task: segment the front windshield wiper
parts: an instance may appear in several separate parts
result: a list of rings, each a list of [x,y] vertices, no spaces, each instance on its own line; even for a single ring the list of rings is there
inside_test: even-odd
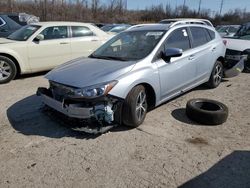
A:
[[[123,61],[127,61],[129,60],[121,57],[107,56],[96,56],[92,54],[88,57],[93,58],[101,59],[110,60],[114,60]]]

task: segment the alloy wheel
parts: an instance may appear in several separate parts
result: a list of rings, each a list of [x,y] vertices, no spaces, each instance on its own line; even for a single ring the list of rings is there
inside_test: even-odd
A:
[[[2,60],[0,60],[0,80],[4,80],[8,79],[11,75],[11,72],[12,70],[9,64],[6,62]]]
[[[219,85],[220,81],[221,83],[222,77],[222,68],[220,64],[217,64],[215,68],[214,79],[215,84],[218,85]]]
[[[137,98],[136,105],[136,115],[139,121],[141,121],[144,117],[147,111],[147,108],[146,95],[145,91],[141,91],[138,96]]]

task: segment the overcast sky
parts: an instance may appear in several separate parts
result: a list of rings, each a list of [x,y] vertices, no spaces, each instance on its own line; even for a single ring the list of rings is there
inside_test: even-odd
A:
[[[165,6],[165,5],[169,3],[172,7],[183,5],[184,1],[185,0],[127,0],[128,9],[144,9],[145,7],[149,7],[152,5],[157,5],[161,3]],[[224,13],[231,9],[239,8],[244,9],[245,7],[249,13],[250,9],[250,0],[224,0],[222,11],[222,13]],[[221,3],[221,0],[201,0],[201,5],[201,9],[205,8],[215,12],[219,12]],[[186,0],[186,5],[190,7],[189,8],[198,10],[199,2],[200,0]]]

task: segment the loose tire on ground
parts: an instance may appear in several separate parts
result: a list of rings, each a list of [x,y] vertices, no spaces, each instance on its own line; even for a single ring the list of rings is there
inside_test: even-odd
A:
[[[13,78],[14,79],[17,73],[17,68],[14,62],[10,59],[4,56],[0,56],[0,84],[6,83],[10,82]]]
[[[140,85],[138,85],[131,90],[125,100],[123,106],[122,120],[125,125],[133,127],[137,127],[141,124],[142,124],[146,116],[148,106],[147,102],[147,98],[146,93],[144,86]]]
[[[207,125],[218,125],[223,123],[227,120],[228,114],[228,109],[226,105],[220,102],[214,100],[206,99],[192,99],[188,101],[186,105],[186,113],[189,118],[199,123]]]
[[[223,74],[223,66],[221,62],[217,60],[213,68],[209,81],[208,80],[207,84],[209,88],[214,88],[218,87],[221,82]]]

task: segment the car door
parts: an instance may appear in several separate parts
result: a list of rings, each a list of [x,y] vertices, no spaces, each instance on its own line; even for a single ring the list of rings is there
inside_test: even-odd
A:
[[[85,57],[86,57],[92,53],[95,50],[102,44],[102,40],[89,28],[85,26],[71,26],[72,31],[71,42],[71,54],[72,59],[84,56]]]
[[[40,34],[44,36],[44,40],[36,41],[34,40],[29,43],[28,47],[28,51],[29,63],[32,70],[32,71],[36,71],[47,70],[54,68],[56,66],[66,62],[70,60],[71,58],[70,42],[70,38],[68,36],[68,27],[66,26],[52,26],[44,29]]]
[[[197,72],[196,77],[197,82],[206,79],[210,76],[211,72],[211,65],[215,63],[217,57],[216,56],[216,50],[217,44],[213,42],[212,43],[212,38],[210,37],[208,32],[205,28],[197,26],[193,26],[189,28],[191,33],[192,39],[192,44],[194,60],[196,64],[197,68]]]
[[[190,43],[190,37],[188,31],[186,27],[181,28],[177,29],[170,33],[170,34],[165,41],[162,47],[162,51],[168,48],[179,48],[183,50],[182,56],[180,57],[171,58],[168,62],[161,59],[156,60],[155,63],[157,64],[160,78],[161,94],[161,99],[162,101],[172,97],[173,96],[179,94],[185,88],[191,85],[194,81],[196,73],[196,66],[193,60],[192,51]]]

